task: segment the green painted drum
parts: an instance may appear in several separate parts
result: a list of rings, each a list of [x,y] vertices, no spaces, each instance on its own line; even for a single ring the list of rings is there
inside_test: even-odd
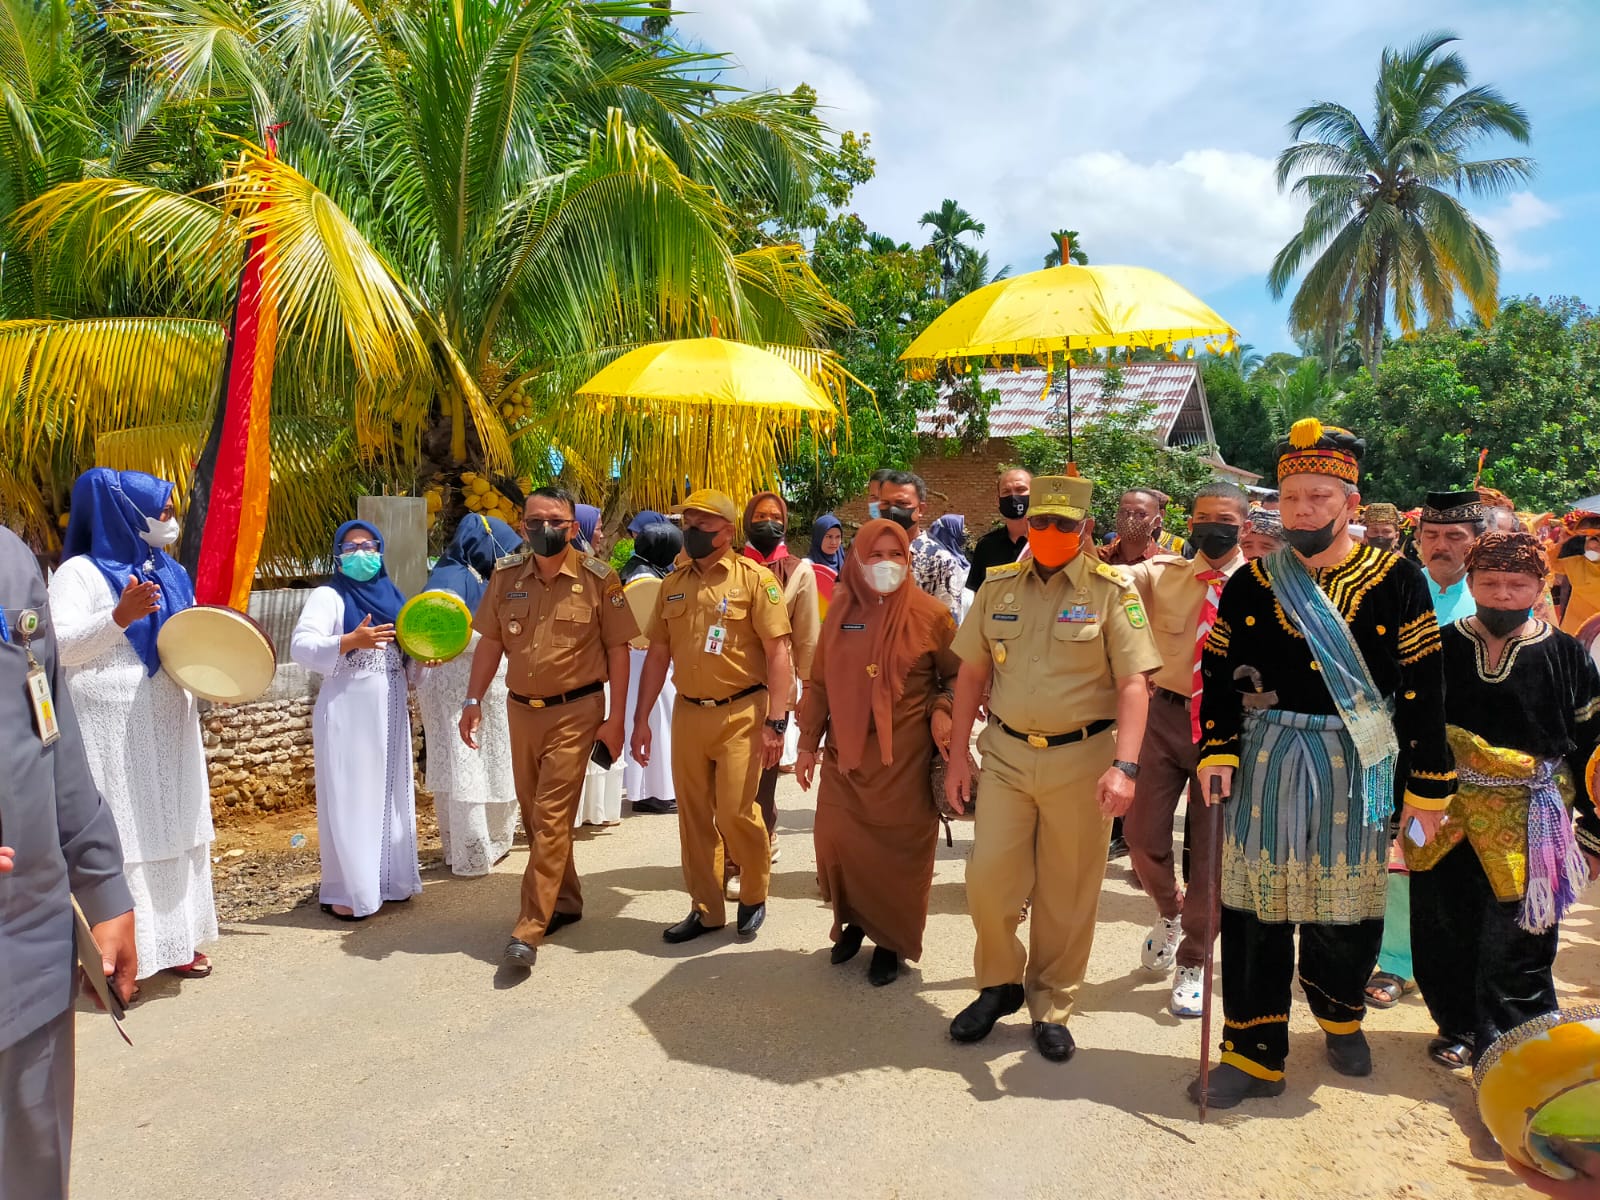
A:
[[[451,591],[429,590],[417,594],[404,604],[396,618],[395,635],[400,648],[413,659],[427,666],[448,661],[460,655],[470,643],[472,635],[472,614],[464,602]]]

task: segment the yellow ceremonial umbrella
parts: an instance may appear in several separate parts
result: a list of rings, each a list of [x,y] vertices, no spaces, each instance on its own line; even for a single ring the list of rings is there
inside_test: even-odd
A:
[[[714,336],[648,344],[618,357],[576,390],[574,411],[562,423],[561,440],[571,452],[592,463],[626,460],[633,483],[630,490],[638,503],[664,505],[678,500],[685,485],[713,487],[735,496],[778,483],[776,439],[796,434],[805,422],[821,437],[831,434],[845,407],[844,388],[849,375],[829,351],[785,346],[763,348]]]
[[[986,356],[1021,355],[1048,357],[1051,353],[1110,347],[1174,348],[1177,342],[1221,335],[1231,347],[1237,334],[1227,321],[1183,287],[1156,271],[1133,266],[1084,266],[1068,265],[1043,269],[990,284],[961,298],[936,318],[900,357],[905,362],[929,366],[941,360]],[[1064,373],[1070,459],[1072,442],[1071,366]],[[1064,244],[1062,258],[1066,261],[1070,247]]]

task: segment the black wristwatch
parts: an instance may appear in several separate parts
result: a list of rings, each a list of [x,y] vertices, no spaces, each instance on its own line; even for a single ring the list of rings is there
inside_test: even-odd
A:
[[[780,736],[786,733],[788,726],[788,721],[787,717],[776,719],[769,719],[765,721],[765,725],[771,728]]]
[[[1127,760],[1114,759],[1112,765],[1116,769],[1120,771],[1131,780],[1136,780],[1139,772],[1139,765],[1135,762],[1125,761]]]

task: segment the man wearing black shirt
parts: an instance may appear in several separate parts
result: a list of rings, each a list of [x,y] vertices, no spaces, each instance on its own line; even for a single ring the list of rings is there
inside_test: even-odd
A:
[[[1032,476],[1029,471],[1019,466],[1003,470],[998,479],[998,509],[1004,522],[979,539],[969,557],[970,569],[965,585],[966,590],[976,592],[983,583],[987,571],[990,567],[1012,563],[1018,560],[1027,544],[1027,515]]]

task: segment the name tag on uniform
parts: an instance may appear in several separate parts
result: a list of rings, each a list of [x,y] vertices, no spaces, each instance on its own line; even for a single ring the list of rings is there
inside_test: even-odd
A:
[[[1085,605],[1073,605],[1062,610],[1057,617],[1057,623],[1087,624],[1095,622],[1098,618],[1097,614],[1090,613]]]
[[[667,595],[664,599],[669,602],[684,599],[686,593],[678,593]]]
[[[523,599],[528,598],[528,593],[525,591],[514,591],[506,593],[505,598],[508,599]]]
[[[840,626],[841,630],[846,631],[864,631],[866,627],[862,624],[845,623]]]
[[[48,746],[60,738],[60,731],[47,676],[43,668],[36,665],[26,673],[26,683],[33,712],[35,726],[43,745]]]
[[[707,637],[704,649],[706,653],[718,655],[722,654],[727,630],[722,625],[712,625],[708,630]]]
[[[1019,614],[1013,613],[990,613],[991,619],[998,621],[1015,622],[1019,620]]]

